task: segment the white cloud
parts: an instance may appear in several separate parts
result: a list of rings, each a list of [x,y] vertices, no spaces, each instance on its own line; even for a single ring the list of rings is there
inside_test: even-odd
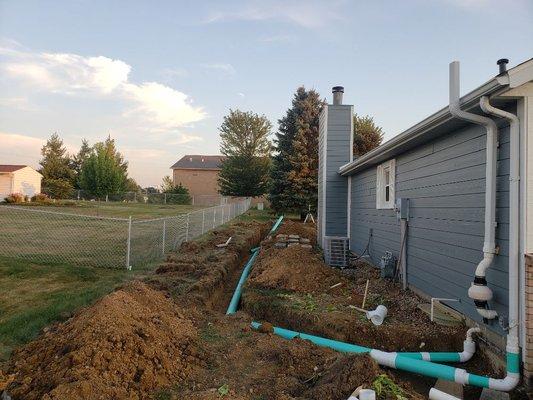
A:
[[[228,75],[234,75],[236,72],[235,68],[230,64],[228,63],[205,63],[200,65],[203,67],[203,68],[216,71],[221,72]]]
[[[279,0],[271,2],[255,1],[250,5],[233,10],[225,10],[215,12],[209,15],[205,22],[210,23],[225,21],[239,20],[250,21],[279,20],[300,26],[306,28],[319,28],[324,26],[333,21],[341,19],[341,14],[338,9],[344,1],[297,0],[290,1]]]
[[[194,106],[186,94],[163,84],[155,82],[132,83],[128,78],[132,67],[123,61],[102,56],[88,57],[66,53],[34,53],[19,49],[0,46],[0,53],[8,60],[1,63],[0,68],[5,74],[20,81],[27,90],[35,90],[71,96],[93,95],[120,102],[125,109],[124,115],[134,118],[139,127],[152,131],[158,131],[175,129],[203,119],[207,116],[202,108]]]
[[[129,99],[133,102],[137,103],[137,107],[129,111],[131,113],[141,113],[147,116],[156,123],[157,127],[162,130],[168,130],[202,120],[206,115],[204,111],[200,108],[193,107],[190,103],[188,96],[167,86],[154,82],[147,82],[140,85],[132,84],[124,84],[124,90]]]
[[[242,98],[246,97],[245,96],[245,94],[241,92],[238,92],[237,95]]]

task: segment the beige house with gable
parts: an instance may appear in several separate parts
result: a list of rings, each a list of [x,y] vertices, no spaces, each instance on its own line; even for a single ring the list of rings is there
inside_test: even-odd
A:
[[[20,193],[26,196],[31,197],[36,194],[41,192],[41,185],[42,175],[34,169],[25,165],[0,165],[0,201],[2,201],[9,195],[15,193]]]

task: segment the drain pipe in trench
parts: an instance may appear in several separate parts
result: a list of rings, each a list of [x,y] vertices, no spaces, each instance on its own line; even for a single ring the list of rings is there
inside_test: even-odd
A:
[[[228,315],[236,313],[241,296],[242,292],[242,288],[250,272],[252,266],[260,250],[260,247],[256,247],[251,250],[252,255],[246,264],[241,275],[226,312],[226,315]],[[278,229],[281,224],[283,220],[283,216],[284,215],[280,216],[271,229],[268,236],[272,235]]]

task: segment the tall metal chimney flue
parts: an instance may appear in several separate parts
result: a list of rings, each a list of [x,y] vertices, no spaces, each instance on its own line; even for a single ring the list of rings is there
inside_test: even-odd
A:
[[[343,100],[344,87],[340,86],[336,86],[332,88],[333,98],[333,105],[341,105]]]
[[[507,65],[509,62],[509,60],[504,58],[497,60],[497,64],[499,67],[499,73],[500,75],[503,74],[507,71]]]

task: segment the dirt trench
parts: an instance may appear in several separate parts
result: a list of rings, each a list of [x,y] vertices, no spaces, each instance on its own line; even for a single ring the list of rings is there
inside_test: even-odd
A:
[[[258,244],[272,225],[253,222],[238,222],[214,231],[196,241],[187,243],[160,265],[154,273],[142,282],[133,282],[105,297],[92,306],[80,311],[68,321],[48,328],[37,340],[15,351],[5,374],[14,378],[6,390],[15,399],[244,399],[248,400],[271,399],[275,400],[316,399],[335,400],[345,399],[358,386],[370,387],[376,378],[393,386],[379,395],[379,399],[397,399],[398,392],[411,399],[424,399],[428,393],[420,394],[408,380],[399,379],[399,385],[368,356],[341,354],[298,339],[287,341],[268,332],[261,333],[250,330],[250,321],[258,316],[258,311],[251,306],[257,282],[252,281],[245,291],[244,309],[231,316],[224,314],[251,247]],[[348,284],[350,279],[337,274],[331,275],[319,269],[314,270],[307,255],[282,275],[274,269],[264,276],[263,287],[273,278],[280,289],[277,293],[292,295],[304,286],[308,293],[321,293],[332,282],[341,279]],[[285,319],[278,313],[272,316],[272,322],[287,326],[290,318],[301,318],[305,321],[304,315],[289,314]],[[302,233],[310,229],[286,220],[279,232],[300,229]],[[273,252],[273,241],[262,241],[261,258]],[[251,271],[256,280],[265,270],[259,262]],[[230,235],[233,239],[228,247],[219,250],[215,245],[226,241]],[[339,317],[334,323],[342,330],[346,324]],[[306,273],[314,278],[304,282],[299,274]],[[268,312],[275,306],[267,303],[262,306]],[[280,259],[285,263],[291,260],[290,253]],[[276,295],[260,299],[279,301]],[[304,326],[300,320],[294,320],[295,326]],[[307,250],[309,255],[316,255],[313,250]],[[309,322],[308,331],[312,331],[313,325]],[[327,333],[335,337],[333,329]]]

